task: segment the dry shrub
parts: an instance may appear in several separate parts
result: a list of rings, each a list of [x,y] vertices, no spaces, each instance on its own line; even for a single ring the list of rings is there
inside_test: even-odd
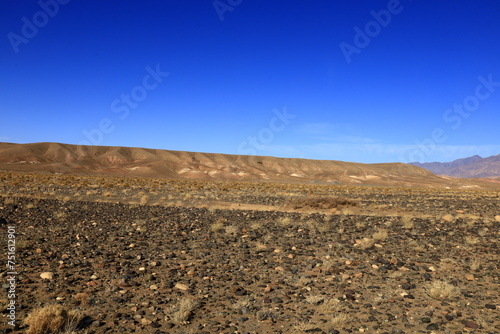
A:
[[[339,313],[330,319],[329,324],[334,328],[341,328],[345,326],[345,325],[350,319],[349,315],[344,313]]]
[[[407,216],[403,216],[401,220],[402,220],[403,227],[406,229],[412,229],[414,226],[414,222],[412,218],[413,217]]]
[[[466,244],[471,245],[475,245],[479,243],[480,243],[481,239],[473,236],[465,236],[464,240]]]
[[[383,229],[380,229],[372,235],[372,238],[376,241],[385,241],[387,239],[388,235],[388,234],[387,230]]]
[[[311,330],[315,328],[317,328],[317,324],[312,323],[305,321],[301,321],[303,322],[297,322],[293,325],[294,333],[304,333]]]
[[[44,307],[36,309],[29,314],[25,320],[25,324],[29,326],[26,334],[54,334],[66,332],[70,333],[76,330],[79,324],[82,319],[82,315],[78,311],[74,310],[69,311],[61,305],[53,304]]]
[[[82,305],[86,305],[89,304],[89,295],[86,293],[76,293],[73,298]]]
[[[475,258],[470,261],[470,269],[476,271],[481,269],[482,262],[479,258]]]
[[[434,281],[427,286],[427,291],[429,296],[434,299],[443,301],[455,298],[460,296],[460,289],[457,287],[447,282],[443,281]]]
[[[359,247],[361,249],[365,250],[369,249],[374,246],[376,240],[369,238],[364,237],[366,238],[356,240],[356,242],[355,246]]]
[[[225,227],[225,232],[228,234],[234,235],[238,233],[239,233],[240,230],[239,227],[232,225]]]
[[[326,210],[344,207],[350,207],[358,205],[357,201],[345,198],[339,197],[317,196],[312,197],[305,197],[289,199],[286,203],[287,206],[296,209],[313,209]]]
[[[276,320],[277,316],[276,315],[272,310],[268,309],[262,309],[256,312],[256,317],[258,321],[264,321],[269,319]]]
[[[292,224],[292,220],[288,217],[282,217],[278,219],[278,223],[282,225],[283,226],[287,226],[291,224]]]
[[[331,299],[326,299],[321,306],[320,306],[323,311],[329,313],[334,313],[339,311],[341,307],[341,304],[339,300],[334,298],[329,298]]]
[[[316,305],[322,301],[323,301],[325,297],[322,295],[308,295],[307,297],[306,295],[305,301],[310,304],[316,304]]]
[[[189,297],[182,297],[178,302],[176,306],[172,309],[172,313],[170,318],[173,323],[178,325],[187,322],[192,315],[192,313],[195,309],[199,307],[200,303],[198,300],[193,299]]]
[[[252,300],[250,296],[245,296],[245,297],[238,300],[233,304],[230,306],[234,309],[239,311],[242,307],[252,308]]]
[[[148,195],[144,195],[142,196],[141,196],[140,200],[140,204],[144,205],[148,203],[149,199],[149,196]]]
[[[210,226],[211,231],[215,232],[219,232],[224,230],[224,224],[222,222],[218,221],[214,223]]]

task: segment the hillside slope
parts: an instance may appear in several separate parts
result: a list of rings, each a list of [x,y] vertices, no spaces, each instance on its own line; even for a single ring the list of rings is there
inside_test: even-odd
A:
[[[483,187],[487,182],[465,180],[438,176],[424,169],[411,165],[399,163],[367,164],[333,161],[299,159],[203,153],[124,147],[83,146],[55,143],[44,143],[22,144],[0,143],[0,169],[12,171],[29,171],[94,175],[113,175],[161,178],[184,178],[206,180],[225,180],[318,183],[373,185],[438,187]]]

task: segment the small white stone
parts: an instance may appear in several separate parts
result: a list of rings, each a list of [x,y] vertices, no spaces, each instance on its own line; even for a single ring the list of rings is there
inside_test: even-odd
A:
[[[43,280],[44,279],[52,280],[54,275],[52,272],[44,272],[40,274],[40,276]]]

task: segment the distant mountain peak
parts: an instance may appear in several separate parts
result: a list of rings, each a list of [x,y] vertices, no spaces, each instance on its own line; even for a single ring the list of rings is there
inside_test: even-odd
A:
[[[456,177],[469,178],[485,178],[500,177],[500,154],[484,158],[478,155],[454,160],[455,161],[440,163],[442,162],[420,163],[414,162],[410,164],[426,169],[436,174]]]

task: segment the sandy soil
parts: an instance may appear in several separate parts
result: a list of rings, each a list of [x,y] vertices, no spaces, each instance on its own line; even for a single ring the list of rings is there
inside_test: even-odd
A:
[[[82,316],[76,333],[469,333],[500,333],[499,254],[500,195],[498,191],[446,190],[407,188],[185,181],[11,173],[0,173],[0,207],[1,243],[6,246],[9,226],[15,226],[16,328],[10,327],[5,319],[0,327],[4,333],[24,333],[30,328],[22,321],[37,308],[57,303],[69,310],[78,310]],[[8,268],[0,274],[5,287],[0,297],[4,315],[8,315]]]

